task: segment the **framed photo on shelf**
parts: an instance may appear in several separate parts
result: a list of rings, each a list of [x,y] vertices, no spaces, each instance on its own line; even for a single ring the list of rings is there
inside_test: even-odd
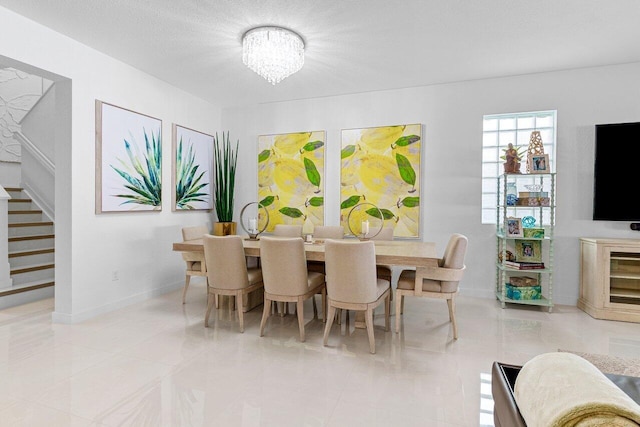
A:
[[[506,219],[506,237],[523,237],[523,230],[522,223],[520,218],[510,217]]]
[[[537,173],[549,173],[550,171],[549,158],[549,154],[541,154],[537,155],[532,155],[528,160],[530,173],[536,174]]]
[[[542,245],[540,240],[519,240],[515,242],[516,258],[516,262],[542,262]]]

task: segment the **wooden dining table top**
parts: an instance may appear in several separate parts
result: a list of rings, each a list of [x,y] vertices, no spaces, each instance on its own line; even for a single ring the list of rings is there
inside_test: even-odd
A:
[[[400,240],[387,241],[385,240],[373,240],[375,245],[376,263],[380,264],[412,266],[421,267],[437,266],[439,259],[436,252],[435,243],[431,242]],[[305,243],[305,252],[307,260],[320,261],[324,261],[325,244],[323,240],[317,240],[312,243]],[[173,243],[173,251],[184,252],[204,252],[203,239],[196,239],[194,240],[177,242]],[[243,245],[246,256],[260,257],[260,240],[251,240],[244,238]]]

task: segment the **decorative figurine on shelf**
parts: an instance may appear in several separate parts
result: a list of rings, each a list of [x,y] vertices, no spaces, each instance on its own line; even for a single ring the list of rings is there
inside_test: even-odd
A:
[[[520,169],[521,165],[522,156],[519,151],[519,148],[514,147],[512,143],[509,143],[506,149],[504,149],[504,154],[501,159],[505,160],[504,167],[504,172],[508,174],[510,173],[515,174],[519,174],[521,173]]]
[[[527,151],[527,165],[526,172],[531,173],[530,167],[530,163],[529,159],[532,159],[533,156],[540,156],[544,154],[544,149],[542,139],[539,131],[532,131],[529,145]]]

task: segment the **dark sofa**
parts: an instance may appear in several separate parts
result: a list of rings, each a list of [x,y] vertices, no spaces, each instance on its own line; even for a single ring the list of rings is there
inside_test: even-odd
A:
[[[522,366],[506,364],[498,362],[494,362],[492,368],[492,394],[494,402],[494,423],[496,427],[525,427],[527,424],[521,415],[515,400],[513,392],[517,376]],[[621,375],[605,374],[611,381],[635,401],[640,404],[640,378]]]

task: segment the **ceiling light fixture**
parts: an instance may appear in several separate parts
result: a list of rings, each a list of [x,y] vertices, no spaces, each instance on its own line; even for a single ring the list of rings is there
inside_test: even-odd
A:
[[[304,42],[300,36],[294,32],[284,28],[272,26],[268,27],[257,27],[246,32],[243,37],[243,62],[247,67],[263,77],[273,85],[301,69],[304,63]]]

